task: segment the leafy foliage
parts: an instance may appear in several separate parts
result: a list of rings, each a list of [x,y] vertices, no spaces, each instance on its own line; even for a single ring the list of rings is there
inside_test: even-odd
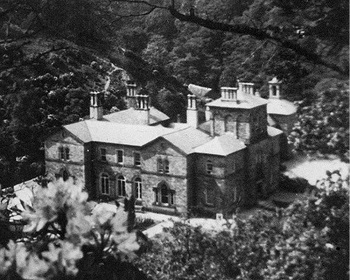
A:
[[[299,110],[299,118],[290,136],[290,140],[294,144],[295,148],[299,150],[323,154],[338,154],[344,161],[349,161],[349,117],[349,94],[348,85],[340,84],[335,85],[337,86],[318,93],[315,101],[304,100],[300,105]],[[323,88],[321,84],[316,88]]]
[[[61,180],[56,182],[48,184],[47,188],[41,188],[37,190],[33,203],[33,207],[26,206],[26,210],[21,214],[27,223],[23,231],[27,233],[27,237],[24,241],[18,242],[10,241],[6,247],[0,249],[0,276],[10,279],[95,279],[109,275],[110,279],[120,279],[120,268],[124,262],[135,258],[135,253],[140,247],[138,243],[136,233],[128,230],[128,213],[119,207],[115,212],[106,204],[99,204],[95,208],[92,202],[87,202],[88,195],[83,190],[81,185],[73,184],[72,180],[64,182]],[[116,266],[112,270],[111,266]]]
[[[234,217],[233,222],[228,222],[227,229],[219,233],[205,232],[200,227],[194,228],[186,224],[177,223],[174,228],[168,229],[154,242],[150,250],[136,261],[144,272],[156,279],[283,279],[347,279],[349,251],[349,225],[348,198],[349,190],[348,181],[341,178],[337,172],[329,173],[326,178],[319,181],[310,198],[302,201],[297,201],[285,210],[279,210],[275,213],[260,213],[245,220]]]

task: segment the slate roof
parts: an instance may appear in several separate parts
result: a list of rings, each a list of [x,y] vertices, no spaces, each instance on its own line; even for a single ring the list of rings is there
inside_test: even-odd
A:
[[[75,123],[64,126],[64,128],[85,143],[92,142],[99,142],[115,144],[135,146],[142,146],[163,135],[174,132],[174,129],[167,128],[160,126],[156,126],[134,125],[92,120],[88,120]]]
[[[285,115],[291,115],[296,113],[297,109],[295,105],[291,102],[283,99],[269,99],[268,101],[267,108],[267,112],[268,114]]]
[[[229,100],[222,100],[222,98],[220,98],[206,104],[206,106],[212,107],[231,108],[251,109],[252,108],[267,104],[268,102],[267,100],[259,97],[248,94],[239,91],[238,96],[239,102],[237,102]]]
[[[131,109],[124,110],[109,114],[110,115],[104,115],[103,119],[107,121],[116,123],[125,124],[142,124],[144,121],[144,116],[140,115],[138,110],[133,109],[135,108],[129,108]],[[150,125],[154,125],[159,123],[165,121],[169,120],[169,117],[167,115],[153,107],[150,107]]]
[[[204,154],[208,154],[222,156],[226,156],[233,153],[241,150],[246,148],[246,145],[241,141],[237,139],[233,133],[226,133],[226,134],[219,136],[216,137],[210,141],[194,149],[194,152]]]
[[[269,126],[267,126],[267,132],[270,137],[273,137],[278,135],[283,134],[283,131],[279,129]]]
[[[189,126],[188,127],[163,136],[162,137],[180,149],[187,154],[194,152],[194,148],[203,144],[211,140],[211,137],[205,133],[200,131],[199,130]]]

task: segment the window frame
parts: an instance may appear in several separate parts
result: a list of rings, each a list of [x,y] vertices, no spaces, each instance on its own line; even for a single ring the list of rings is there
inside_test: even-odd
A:
[[[117,178],[117,195],[121,197],[126,197],[126,180],[124,176],[123,175],[119,175]]]
[[[70,159],[70,151],[69,147],[65,146],[61,146],[58,148],[59,158],[61,160],[66,161]]]
[[[204,196],[205,204],[209,206],[214,206],[215,204],[215,189],[212,187],[206,187],[204,191]],[[209,197],[213,198],[212,199],[212,201],[209,201]],[[210,192],[213,192],[211,193],[210,194],[209,196],[209,191]]]
[[[124,150],[122,149],[116,149],[116,163],[118,164],[122,164],[120,165],[124,164]],[[120,154],[118,153],[121,153],[121,161],[119,161],[120,158]]]
[[[168,159],[164,159],[163,162],[163,166],[164,172],[165,174],[169,174],[170,170],[169,165],[169,161]]]
[[[163,173],[164,169],[163,160],[160,158],[158,158],[157,161],[157,169],[158,173]]]
[[[134,151],[134,166],[139,167],[141,167],[141,152],[138,152]],[[138,160],[137,158],[138,156]]]
[[[168,207],[172,208],[176,206],[175,197],[175,190],[172,190],[166,183],[162,183],[158,185],[158,187],[153,189],[155,196],[155,200],[154,204],[158,206],[164,207]]]
[[[107,162],[107,150],[106,148],[102,148],[101,146],[100,151],[100,160],[104,162]]]
[[[213,174],[213,164],[212,160],[207,160],[206,163],[206,173],[209,175]]]
[[[110,195],[110,176],[106,173],[101,173],[100,176],[100,188],[101,194],[106,195]]]

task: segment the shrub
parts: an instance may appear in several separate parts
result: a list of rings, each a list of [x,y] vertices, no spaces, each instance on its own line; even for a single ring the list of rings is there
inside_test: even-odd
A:
[[[106,204],[101,204],[93,209],[91,204],[87,201],[88,195],[82,189],[82,185],[74,185],[71,180],[64,182],[60,180],[55,182],[48,183],[47,188],[40,188],[36,193],[32,207],[27,206],[25,211],[21,215],[27,223],[23,229],[27,234],[27,242],[18,242],[10,241],[6,247],[0,249],[0,277],[8,279],[99,279],[108,276],[109,279],[120,279],[120,275],[130,275],[126,279],[135,279],[136,275],[140,279],[140,272],[131,265],[125,263],[136,257],[135,253],[139,248],[137,233],[128,231],[128,213],[121,208],[117,208],[116,213]]]

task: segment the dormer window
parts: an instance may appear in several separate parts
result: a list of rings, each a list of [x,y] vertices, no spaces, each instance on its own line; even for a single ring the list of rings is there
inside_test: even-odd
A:
[[[70,155],[69,154],[69,148],[67,147],[59,147],[59,156],[60,160],[65,160],[63,161],[69,160]]]
[[[212,174],[213,170],[213,164],[211,160],[208,160],[206,163],[206,170],[207,174]]]

